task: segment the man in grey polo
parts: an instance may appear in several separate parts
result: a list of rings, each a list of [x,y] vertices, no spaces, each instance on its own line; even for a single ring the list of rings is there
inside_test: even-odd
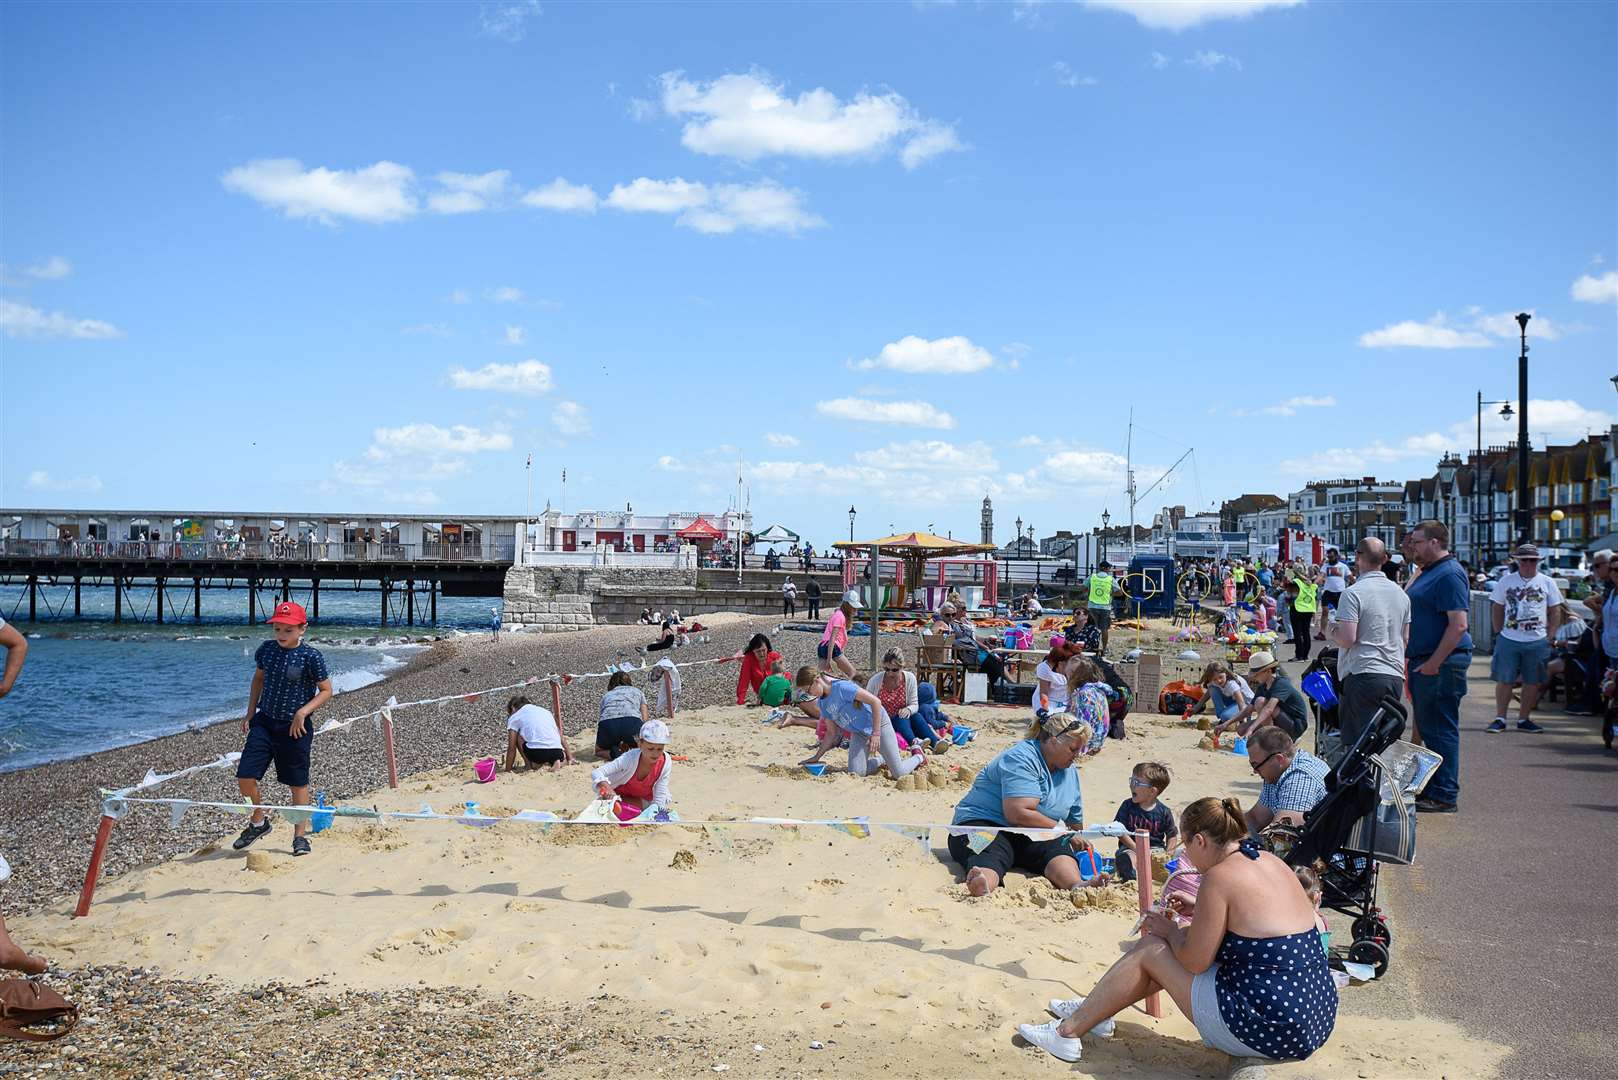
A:
[[[1351,747],[1375,714],[1378,705],[1386,696],[1401,700],[1404,692],[1405,652],[1411,621],[1411,605],[1407,594],[1381,571],[1389,556],[1383,541],[1374,537],[1361,538],[1355,550],[1356,581],[1344,591],[1331,626],[1332,639],[1340,648],[1338,672],[1343,688],[1338,708],[1339,727],[1344,751]]]

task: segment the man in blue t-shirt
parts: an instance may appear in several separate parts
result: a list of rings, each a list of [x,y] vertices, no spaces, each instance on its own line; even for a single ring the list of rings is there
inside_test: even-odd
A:
[[[1470,587],[1464,571],[1449,550],[1449,530],[1437,520],[1423,520],[1408,533],[1402,545],[1405,556],[1421,568],[1419,574],[1406,590],[1410,601],[1410,630],[1406,653],[1410,696],[1417,730],[1426,745],[1444,760],[1417,801],[1418,812],[1456,813],[1459,793],[1459,707],[1466,690],[1466,680],[1473,644],[1469,631]]]
[[[313,713],[332,697],[332,682],[322,653],[301,642],[308,624],[303,607],[293,602],[278,603],[269,621],[276,639],[262,644],[254,655],[256,663],[243,730],[246,737],[236,773],[240,791],[257,807],[262,807],[259,784],[273,759],[277,780],[291,789],[293,805],[308,805]],[[263,809],[255,809],[249,824],[232,845],[237,850],[245,849],[272,829]],[[308,855],[307,820],[294,822],[293,856]]]

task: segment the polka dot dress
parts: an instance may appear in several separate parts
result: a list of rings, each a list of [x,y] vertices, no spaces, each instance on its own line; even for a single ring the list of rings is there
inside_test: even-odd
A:
[[[1250,938],[1227,931],[1216,957],[1219,966],[1215,982],[1219,1011],[1229,1031],[1244,1044],[1263,1055],[1278,1060],[1307,1058],[1327,1041],[1335,1025],[1338,997],[1318,931],[1312,928],[1303,933],[1267,938]]]

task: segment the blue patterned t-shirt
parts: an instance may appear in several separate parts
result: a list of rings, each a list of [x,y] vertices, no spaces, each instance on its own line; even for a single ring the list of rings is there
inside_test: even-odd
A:
[[[266,674],[256,709],[278,725],[290,725],[296,712],[316,696],[319,683],[330,677],[324,656],[314,647],[303,644],[288,650],[273,640],[262,643],[255,655],[256,666]]]

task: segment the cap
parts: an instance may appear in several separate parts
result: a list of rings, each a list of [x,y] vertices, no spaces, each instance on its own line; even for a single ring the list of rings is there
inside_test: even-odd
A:
[[[1512,554],[1512,559],[1533,559],[1537,560],[1541,558],[1541,554],[1537,546],[1530,544],[1523,544],[1516,548]]]
[[[858,590],[854,588],[850,588],[843,595],[841,602],[849,605],[856,610],[863,610],[863,605],[859,597]]]
[[[276,605],[275,609],[267,621],[268,624],[306,625],[308,621],[305,610],[302,606],[294,602],[285,601]]]
[[[638,736],[641,741],[658,745],[666,745],[669,740],[669,727],[664,721],[657,719],[646,721],[640,728]]]
[[[1277,661],[1273,654],[1267,651],[1261,651],[1250,654],[1248,669],[1250,675],[1277,665]]]

